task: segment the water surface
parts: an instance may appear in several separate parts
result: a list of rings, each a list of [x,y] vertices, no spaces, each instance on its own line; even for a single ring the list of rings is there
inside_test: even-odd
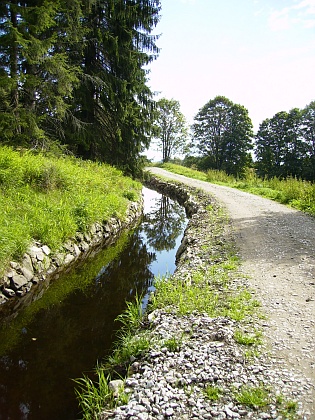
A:
[[[149,292],[154,288],[154,278],[175,271],[175,256],[187,221],[184,209],[172,200],[144,187],[143,191],[145,200],[144,215],[140,224],[133,232],[123,233],[117,242],[98,253],[92,260],[64,275],[52,283],[42,296],[21,312],[8,324],[2,319],[0,331],[0,420],[19,419],[46,420],[68,420],[81,418],[75,397],[73,378],[81,377],[83,373],[92,371],[98,361],[103,359],[110,351],[118,327],[114,320],[125,308],[125,300],[132,300],[136,293],[146,295],[145,303]]]

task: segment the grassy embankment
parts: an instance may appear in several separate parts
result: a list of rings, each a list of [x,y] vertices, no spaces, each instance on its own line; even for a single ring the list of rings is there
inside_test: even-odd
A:
[[[58,249],[67,239],[73,237],[77,231],[84,232],[92,223],[105,221],[114,216],[118,217],[123,219],[129,201],[137,198],[141,191],[141,184],[123,176],[121,172],[109,166],[88,161],[83,161],[70,157],[53,158],[25,151],[20,153],[6,147],[0,147],[0,276],[11,259],[18,260],[27,249],[33,239],[47,245],[54,251]]]
[[[247,175],[244,179],[238,179],[233,176],[229,175],[222,171],[210,170],[205,173],[182,166],[169,163],[161,165],[161,167],[171,172],[183,175],[188,177],[235,188],[268,198],[287,205],[315,216],[315,184],[307,181],[298,180],[294,178],[289,178],[284,180],[280,180],[275,177],[269,180],[264,180],[258,177],[252,172],[249,171]]]
[[[234,320],[236,324],[234,339],[239,346],[239,351],[248,363],[258,362],[263,343],[262,332],[258,326],[260,318],[265,316],[261,313],[260,305],[253,292],[247,288],[246,281],[239,281],[243,276],[239,269],[239,261],[233,240],[229,240],[228,219],[223,209],[216,205],[206,205],[207,215],[205,222],[207,229],[203,228],[203,243],[199,250],[198,256],[208,263],[199,267],[195,267],[188,282],[179,275],[173,275],[168,279],[162,278],[155,281],[156,290],[147,312],[159,309],[170,311],[180,317],[194,313],[205,313],[214,318],[223,316]],[[165,346],[172,352],[180,351],[184,343],[190,340],[190,335],[182,331],[166,340],[153,334],[147,324],[139,296],[134,303],[128,302],[126,311],[117,318],[122,323],[119,338],[110,356],[97,366],[95,372],[97,379],[93,380],[86,376],[76,380],[76,392],[84,419],[95,419],[104,408],[108,409],[128,403],[129,395],[124,392],[124,384],[115,398],[109,384],[110,380],[119,376],[123,379],[127,376],[133,359],[141,359],[150,349],[159,350]],[[281,396],[276,400],[274,391],[266,387],[243,387],[238,391],[230,389],[236,401],[250,407],[263,407],[273,403],[289,418],[294,418],[297,404]],[[205,388],[205,396],[211,400],[220,400],[222,395],[220,389],[209,384]],[[192,392],[189,385],[184,392]]]

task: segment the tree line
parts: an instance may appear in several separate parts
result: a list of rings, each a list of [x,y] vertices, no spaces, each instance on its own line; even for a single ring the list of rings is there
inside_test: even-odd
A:
[[[315,181],[315,100],[303,109],[295,108],[288,112],[279,112],[272,117],[264,120],[260,125],[257,134],[253,133],[253,126],[247,110],[244,106],[235,103],[223,96],[217,96],[205,104],[198,112],[194,119],[189,140],[187,128],[184,117],[180,111],[178,101],[163,99],[158,102],[158,107],[160,118],[156,120],[158,125],[157,133],[163,152],[163,161],[167,163],[176,152],[182,153],[189,148],[183,161],[184,166],[194,166],[200,170],[212,169],[225,171],[227,174],[242,177],[245,173],[247,168],[255,168],[258,175],[263,178],[285,178],[290,176],[311,181]]]
[[[65,145],[69,151],[80,157],[107,162],[121,168],[128,174],[135,174],[139,167],[140,153],[148,146],[153,124],[155,103],[152,92],[147,85],[147,65],[158,56],[157,38],[152,33],[160,17],[160,0],[12,0],[0,3],[0,143],[9,145],[37,149],[47,149]]]
[[[184,164],[195,165],[200,169],[217,169],[241,177],[248,166],[254,166],[261,177],[282,177],[293,176],[310,180],[315,180],[315,101],[301,110],[296,108],[288,112],[279,112],[273,117],[262,122],[256,136],[246,108],[234,103],[224,96],[217,96],[202,107],[195,117],[189,141],[189,131],[178,102],[174,100],[163,99],[156,101],[148,85],[148,66],[158,55],[157,38],[153,32],[160,18],[161,0],[13,0],[0,2],[0,143],[22,148],[29,148],[37,150],[64,150],[82,158],[107,162],[120,168],[127,174],[136,175],[142,167],[142,154],[149,145],[152,138],[157,138],[165,162],[179,151],[185,154]]]

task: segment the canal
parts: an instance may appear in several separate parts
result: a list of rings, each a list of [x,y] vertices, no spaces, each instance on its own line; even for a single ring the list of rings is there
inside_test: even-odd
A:
[[[143,305],[147,304],[149,294],[154,288],[154,278],[175,271],[175,255],[187,223],[185,211],[178,203],[165,196],[143,187],[144,201],[144,214],[138,227],[130,232],[123,232],[115,243],[100,251],[91,261],[87,261],[51,283],[48,289],[31,304],[18,313],[14,318],[0,320],[0,420],[66,420],[79,419],[80,415],[74,391],[74,379],[93,371],[96,364],[109,354],[117,333],[118,326],[114,319],[126,308],[125,302],[134,298],[136,293],[144,296]]]

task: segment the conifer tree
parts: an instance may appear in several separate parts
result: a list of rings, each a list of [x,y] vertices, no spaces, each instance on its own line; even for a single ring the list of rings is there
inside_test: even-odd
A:
[[[117,0],[103,0],[94,3],[83,21],[86,26],[87,34],[82,65],[83,73],[80,86],[76,93],[76,100],[74,104],[74,116],[82,123],[83,131],[73,134],[71,142],[75,151],[84,157],[106,161],[123,169],[126,173],[133,174],[137,172],[140,154],[144,147],[148,146],[152,121],[152,112],[154,105],[150,89],[146,86],[147,76],[144,67],[157,56],[156,37],[150,34],[159,20],[160,1],[144,0],[133,1]]]
[[[0,142],[30,147],[43,147],[48,141],[55,140],[64,144],[82,157],[105,161],[120,167],[127,173],[135,174],[138,169],[140,153],[149,143],[153,119],[154,103],[150,89],[146,86],[147,78],[145,66],[157,56],[156,37],[151,34],[159,19],[160,0],[11,0],[0,4]]]
[[[70,27],[64,24],[72,19],[79,20],[77,1],[52,0],[33,0],[21,1],[13,0],[5,3],[0,10],[1,33],[0,38],[1,82],[2,116],[0,140],[19,145],[35,147],[42,147],[48,139],[57,139],[60,135],[61,122],[66,114],[74,85],[78,80],[78,69],[70,64],[67,45],[72,44]]]

